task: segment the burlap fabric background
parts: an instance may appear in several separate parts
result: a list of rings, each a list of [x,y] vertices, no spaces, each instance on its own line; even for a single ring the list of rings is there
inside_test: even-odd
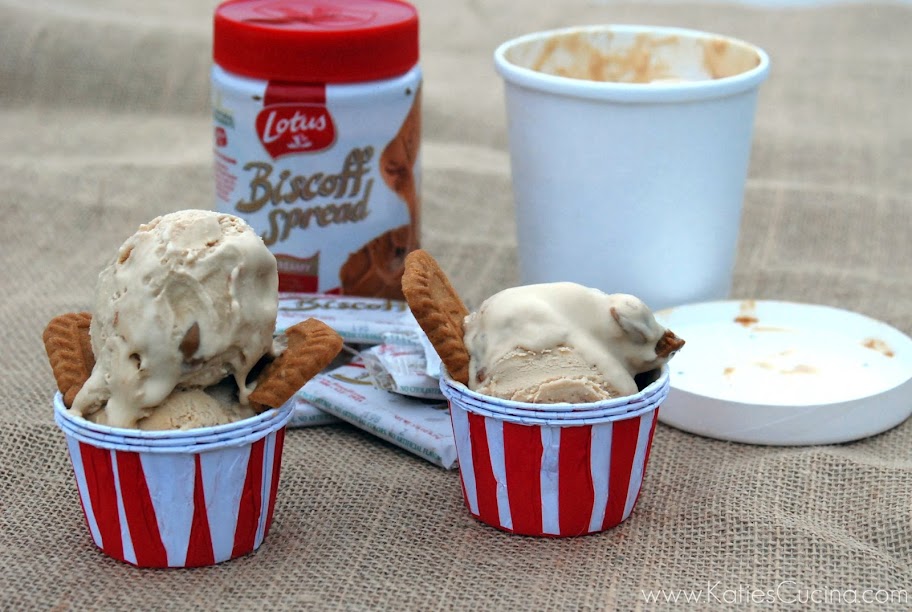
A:
[[[258,554],[216,567],[189,571],[141,571],[111,560],[94,549],[85,526],[61,435],[51,420],[52,380],[39,335],[53,314],[90,307],[95,275],[117,246],[140,223],[168,210],[212,206],[210,122],[207,114],[211,0],[205,2],[97,0],[6,0],[0,4],[0,275],[0,609],[19,609],[505,609],[565,610],[675,607],[646,603],[642,589],[702,590],[696,607],[748,607],[748,591],[781,588],[783,600],[826,591],[912,590],[912,422],[859,443],[817,448],[761,448],[704,439],[659,426],[642,497],[631,521],[603,535],[565,540],[530,539],[499,533],[475,521],[463,507],[457,473],[444,471],[345,425],[290,432],[273,530]],[[886,5],[777,10],[711,5],[625,5],[606,2],[521,3],[498,0],[447,2],[420,1],[424,70],[424,240],[471,304],[517,280],[501,83],[493,72],[491,54],[497,42],[525,31],[584,22],[639,22],[697,27],[744,37],[769,50],[774,69],[761,94],[734,294],[739,297],[777,298],[824,303],[861,311],[912,333],[912,172],[912,41],[912,9]]]

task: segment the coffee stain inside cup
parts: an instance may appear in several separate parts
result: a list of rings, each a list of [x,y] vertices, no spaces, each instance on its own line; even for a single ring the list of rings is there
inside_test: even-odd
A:
[[[643,84],[711,80],[729,77],[748,71],[760,64],[760,58],[756,51],[735,41],[719,37],[707,38],[692,38],[683,36],[640,33],[633,35],[620,35],[607,29],[567,32],[515,47],[508,52],[507,59],[511,62],[545,74],[589,81]]]
[[[703,49],[703,68],[712,79],[717,79],[731,77],[753,69],[760,64],[760,58],[756,53],[752,53],[738,45],[733,44],[730,40],[719,38],[698,40]]]
[[[637,35],[632,45],[615,51],[604,51],[595,45],[589,35],[579,32],[547,39],[539,56],[532,64],[531,69],[570,78],[608,82],[646,83],[676,78],[669,66],[654,54],[659,47],[677,44],[677,36],[657,38],[644,34]],[[610,41],[613,37],[610,33],[598,39]]]

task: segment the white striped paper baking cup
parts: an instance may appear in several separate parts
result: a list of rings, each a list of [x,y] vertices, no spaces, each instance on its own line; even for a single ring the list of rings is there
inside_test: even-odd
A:
[[[535,419],[496,412],[494,408],[486,410],[465,401],[464,387],[443,375],[441,387],[449,402],[465,503],[471,514],[484,523],[502,530],[521,535],[560,537],[597,533],[617,526],[631,515],[638,498],[647,466],[659,408],[668,391],[668,375],[646,403],[634,411],[579,419]],[[525,404],[525,409],[534,411],[535,404]]]
[[[193,436],[180,436],[187,444],[175,446],[147,446],[93,439],[71,425],[76,419],[65,411],[54,415],[64,433],[86,522],[93,541],[106,555],[139,567],[194,567],[211,565],[251,553],[261,545],[268,533],[272,521],[279,481],[285,428],[294,408],[290,402],[276,411],[268,427],[251,432],[241,427],[233,438],[197,444]]]

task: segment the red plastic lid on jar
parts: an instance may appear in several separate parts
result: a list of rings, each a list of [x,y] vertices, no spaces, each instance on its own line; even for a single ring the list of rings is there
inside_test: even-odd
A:
[[[286,80],[331,83],[344,83],[385,79],[406,73],[419,61],[418,13],[411,4],[398,0],[228,0],[215,9],[213,59],[223,69],[234,74],[268,80]]]

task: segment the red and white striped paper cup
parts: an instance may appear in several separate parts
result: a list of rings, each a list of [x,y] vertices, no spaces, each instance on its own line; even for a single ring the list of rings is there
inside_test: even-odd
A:
[[[631,515],[638,498],[647,466],[659,408],[668,391],[668,377],[664,376],[664,389],[652,395],[652,401],[635,411],[594,418],[568,419],[528,418],[484,409],[473,403],[462,402],[464,394],[445,373],[440,385],[449,402],[465,502],[471,514],[481,521],[499,529],[521,535],[563,537],[597,533],[617,526]],[[527,404],[530,411],[536,404]]]
[[[112,443],[85,436],[64,421],[75,417],[55,411],[55,418],[64,432],[88,529],[95,544],[108,556],[139,567],[194,567],[211,565],[251,553],[261,545],[268,533],[272,521],[279,481],[285,428],[294,408],[290,401],[278,410],[282,418],[273,419],[271,427],[252,432],[240,428],[238,437],[211,443],[194,444],[191,437],[187,445],[144,447],[139,440],[136,444]]]

